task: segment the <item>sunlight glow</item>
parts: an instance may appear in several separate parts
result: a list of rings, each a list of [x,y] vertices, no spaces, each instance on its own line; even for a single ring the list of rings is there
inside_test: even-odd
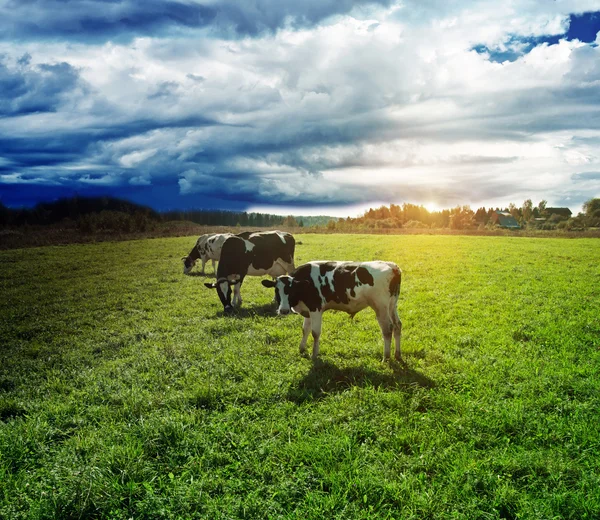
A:
[[[434,212],[442,210],[441,209],[436,202],[428,202],[422,205],[430,212]]]

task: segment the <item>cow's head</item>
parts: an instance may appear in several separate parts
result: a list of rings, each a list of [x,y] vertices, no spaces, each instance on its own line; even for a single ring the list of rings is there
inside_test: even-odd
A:
[[[205,287],[212,289],[216,289],[219,297],[224,307],[224,313],[232,313],[234,309],[232,303],[232,287],[240,282],[240,280],[231,281],[226,278],[219,278],[216,282],[212,283],[205,283]]]
[[[189,256],[186,257],[182,257],[183,265],[183,273],[187,275],[191,270],[194,266],[196,262],[197,261]]]
[[[274,280],[262,280],[262,285],[268,288],[275,288],[275,297],[278,307],[278,314],[283,315],[289,314],[293,306],[298,303],[293,297],[291,298],[293,289],[295,282],[291,276],[283,275]]]

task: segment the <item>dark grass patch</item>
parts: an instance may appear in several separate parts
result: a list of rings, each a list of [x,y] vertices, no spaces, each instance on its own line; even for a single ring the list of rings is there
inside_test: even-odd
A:
[[[416,387],[432,388],[436,385],[430,378],[416,371],[394,364],[393,372],[374,370],[359,366],[339,368],[331,362],[318,359],[312,366],[310,371],[288,392],[287,398],[294,402],[299,403],[309,400],[320,399],[332,394],[345,391],[353,387],[371,387],[376,389],[409,391]]]
[[[26,414],[26,409],[16,401],[12,399],[0,396],[0,421],[6,421],[22,416]]]

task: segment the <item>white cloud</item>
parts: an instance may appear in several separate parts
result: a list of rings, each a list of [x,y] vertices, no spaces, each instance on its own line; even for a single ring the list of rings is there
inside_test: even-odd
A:
[[[141,163],[145,161],[156,154],[158,150],[156,149],[148,149],[146,150],[135,151],[122,156],[119,160],[122,166],[126,168],[132,168],[137,166]]]

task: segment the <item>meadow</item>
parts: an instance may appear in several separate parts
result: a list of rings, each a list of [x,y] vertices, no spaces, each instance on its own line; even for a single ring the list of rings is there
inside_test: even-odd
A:
[[[192,248],[195,236],[0,251],[0,518],[182,518],[399,519],[600,518],[600,240],[510,237],[333,235],[297,234],[296,264],[317,259],[392,260],[404,270],[398,311],[403,322],[403,356],[407,365],[381,363],[383,341],[373,311],[365,310],[352,320],[344,313],[327,312],[324,317],[320,361],[299,355],[302,317],[276,317],[272,292],[260,286],[260,278],[247,278],[242,288],[243,308],[233,317],[224,316],[217,295],[202,284],[213,276],[183,275],[180,258]]]

